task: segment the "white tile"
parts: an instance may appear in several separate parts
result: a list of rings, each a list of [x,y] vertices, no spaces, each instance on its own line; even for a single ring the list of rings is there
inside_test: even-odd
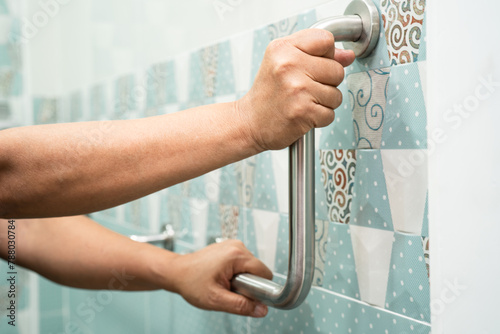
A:
[[[393,223],[395,230],[408,233],[420,235],[423,223],[423,219],[428,182],[427,181],[427,154],[426,150],[382,150],[381,154],[388,195]]]
[[[189,200],[190,210],[190,215],[192,227],[192,232],[194,249],[198,250],[206,246],[207,238],[208,214],[209,202],[204,199],[198,199],[192,198]]]
[[[361,300],[373,305],[384,307],[389,274],[391,256],[394,236],[395,232],[353,225],[350,225],[351,237]]]
[[[289,175],[289,149],[282,149],[284,150],[274,151],[271,152],[272,160],[272,168],[273,168],[276,190],[279,212],[282,213],[288,213],[289,211],[288,203],[289,195],[289,187],[288,183]]]
[[[258,254],[258,258],[272,270],[274,270],[276,253],[278,232],[280,217],[279,213],[254,209],[252,212],[256,237],[256,241]]]

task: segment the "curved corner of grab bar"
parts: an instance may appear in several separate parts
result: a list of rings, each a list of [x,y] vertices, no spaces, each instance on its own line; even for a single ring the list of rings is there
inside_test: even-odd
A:
[[[314,188],[315,182],[314,173],[315,145],[314,147],[314,129],[307,133],[289,148],[289,229],[289,255],[287,280],[283,286],[272,281],[250,274],[240,274],[235,276],[232,281],[232,289],[237,292],[250,298],[258,300],[268,305],[282,309],[290,309],[300,305],[307,295],[311,287],[314,272],[315,244],[315,203]],[[357,57],[364,57],[370,54],[377,43],[379,32],[379,14],[374,4],[369,0],[353,0],[346,9],[345,15],[326,19],[318,22],[311,27],[328,30],[334,35],[337,41],[344,41],[346,48],[352,48]]]
[[[253,299],[256,299],[276,308],[289,309],[296,307],[305,299],[311,287],[314,271],[314,243],[315,227],[314,220],[315,216],[314,175],[314,130],[310,130],[306,135],[290,146],[289,153],[289,162],[290,166],[289,177],[289,223],[290,227],[289,258],[287,279],[284,286],[251,274],[240,274],[235,276],[232,281],[232,286],[235,291]]]

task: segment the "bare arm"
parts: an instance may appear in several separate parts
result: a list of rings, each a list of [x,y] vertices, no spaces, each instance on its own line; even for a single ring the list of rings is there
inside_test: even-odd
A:
[[[312,128],[329,125],[334,119],[333,109],[340,105],[343,96],[337,88],[344,76],[343,66],[353,62],[353,53],[338,51],[334,61],[335,48],[332,35],[324,30],[310,29],[272,42],[267,50],[253,87],[240,101],[204,106],[173,114],[135,120],[44,125],[0,131],[0,218],[24,218],[65,216],[93,212],[124,203],[197,176],[268,149],[281,149],[291,144]]]
[[[139,243],[103,227],[84,216],[16,221],[16,264],[33,270],[57,283],[74,287],[90,289],[146,290],[163,289],[181,294],[188,302],[200,308],[253,316],[264,316],[268,309],[263,305],[230,291],[230,280],[237,273],[248,272],[271,279],[272,272],[257,259],[238,241],[234,240],[207,247],[200,251],[186,255],[179,255],[151,245]],[[7,220],[0,220],[0,257],[7,259]]]

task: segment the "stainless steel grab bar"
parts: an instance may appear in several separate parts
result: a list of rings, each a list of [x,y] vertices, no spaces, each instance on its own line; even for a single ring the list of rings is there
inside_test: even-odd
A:
[[[289,241],[289,255],[287,280],[283,286],[275,282],[250,274],[239,274],[233,278],[231,284],[234,291],[253,299],[259,300],[268,305],[282,309],[291,309],[301,304],[309,292],[313,279],[315,260],[315,217],[314,176],[315,142],[313,129],[289,147]],[[344,47],[354,50],[356,57],[366,57],[371,53],[378,41],[380,26],[378,10],[371,0],[354,0],[348,6],[343,16],[329,18],[319,21],[311,27],[325,29],[331,32],[335,37],[337,41],[344,41]]]
[[[143,243],[154,243],[163,242],[163,247],[168,250],[173,251],[174,247],[174,243],[176,235],[176,232],[171,224],[164,225],[160,234],[152,235],[131,235],[129,236],[132,240]]]

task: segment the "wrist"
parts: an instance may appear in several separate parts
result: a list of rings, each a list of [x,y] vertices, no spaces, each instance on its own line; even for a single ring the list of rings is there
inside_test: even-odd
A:
[[[255,130],[251,116],[250,107],[251,103],[248,102],[248,96],[246,95],[240,99],[233,102],[233,114],[237,117],[237,121],[241,130],[242,135],[245,139],[246,145],[252,153],[251,155],[259,154],[266,150],[266,149],[260,142]]]

